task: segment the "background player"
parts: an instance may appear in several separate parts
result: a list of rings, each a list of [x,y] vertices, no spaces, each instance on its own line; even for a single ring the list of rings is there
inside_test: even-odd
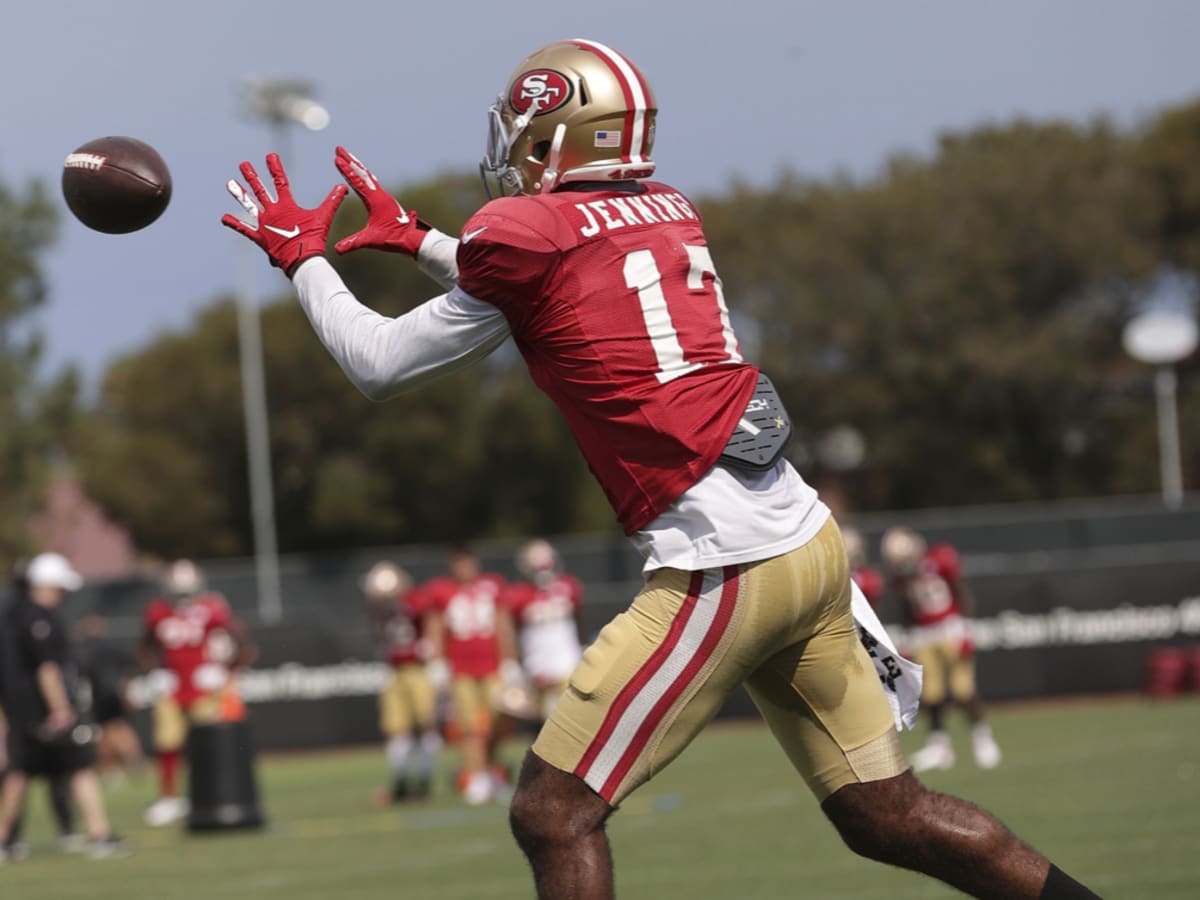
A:
[[[379,699],[380,728],[386,739],[386,753],[392,778],[388,799],[394,803],[410,799],[425,799],[430,791],[434,765],[442,741],[437,729],[435,693],[425,668],[430,646],[422,636],[424,610],[420,593],[415,591],[410,574],[393,563],[381,560],[365,574],[362,582],[371,630],[381,656],[392,668],[392,674]]]
[[[510,585],[505,604],[511,612],[517,631],[521,664],[533,687],[535,710],[543,721],[548,718],[567,685],[567,680],[582,656],[582,616],[583,586],[577,578],[560,570],[560,558],[554,547],[544,539],[528,541],[519,550],[516,557],[517,569],[526,580]]]
[[[421,590],[429,610],[426,620],[430,652],[429,672],[436,688],[449,688],[455,724],[464,758],[461,786],[465,801],[475,806],[490,801],[500,787],[493,765],[497,739],[495,707],[500,686],[524,681],[516,660],[512,618],[502,602],[506,583],[498,574],[482,573],[478,557],[467,548],[456,548],[449,558],[449,576],[431,580]]]
[[[908,627],[907,653],[924,668],[921,702],[930,719],[931,731],[925,746],[911,757],[914,771],[952,768],[956,756],[944,723],[948,698],[961,706],[970,721],[975,762],[982,768],[995,768],[1002,756],[984,716],[983,706],[976,687],[974,653],[968,619],[973,611],[973,597],[964,578],[960,557],[951,545],[942,543],[927,547],[924,539],[910,528],[898,527],[887,530],[881,541],[881,554],[900,602],[904,624]]]
[[[883,600],[885,589],[884,578],[879,571],[868,564],[865,541],[860,531],[850,526],[842,526],[841,530],[850,569],[850,577],[858,586],[871,606],[878,610]]]
[[[251,664],[257,653],[244,623],[234,615],[221,595],[205,590],[202,573],[193,561],[181,559],[169,565],[163,582],[168,595],[154,600],[144,609],[144,631],[138,654],[144,670],[150,671],[160,690],[153,709],[153,739],[159,773],[159,798],[145,811],[146,824],[163,827],[188,815],[188,802],[178,794],[178,773],[189,724],[240,720],[245,712],[234,682],[235,668]]]
[[[645,77],[629,59],[598,42],[577,39],[548,45],[523,61],[489,112],[489,146],[481,170],[517,196],[491,202],[467,222],[456,248],[389,197],[362,163],[339,147],[336,165],[368,207],[368,227],[338,243],[339,250],[373,247],[410,253],[450,291],[393,320],[364,308],[323,258],[330,223],[347,190],[339,184],[315,211],[297,207],[278,156],[267,156],[276,191],[273,197],[248,162],[240,167],[253,196],[235,181],[227,186],[252,221],[222,220],[255,243],[292,279],[319,338],[363,393],[380,399],[481,359],[512,334],[538,386],[558,405],[618,517],[646,559],[647,584],[630,607],[602,630],[571,677],[571,685],[527,756],[509,814],[514,836],[530,861],[539,897],[606,900],[613,895],[612,861],[603,825],[621,800],[682,751],[738,684],[747,684],[774,733],[850,848],[865,856],[928,873],[979,896],[1049,900],[1094,896],[974,806],[924,789],[903,762],[888,700],[851,613],[852,585],[839,532],[813,491],[780,455],[789,422],[769,383],[742,358],[696,208],[668,185],[650,182],[657,107]]]

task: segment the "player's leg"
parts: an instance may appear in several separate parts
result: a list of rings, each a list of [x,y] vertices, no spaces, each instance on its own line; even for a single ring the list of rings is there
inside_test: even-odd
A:
[[[1001,762],[1001,752],[985,716],[983,705],[976,686],[974,655],[968,648],[960,647],[949,668],[949,693],[963,709],[970,723],[973,755],[977,765],[986,769],[995,768]]]
[[[15,840],[16,832],[23,808],[28,779],[26,773],[17,768],[9,767],[0,786],[0,860],[6,859],[8,846]]]
[[[396,803],[405,801],[408,795],[408,775],[409,761],[413,746],[412,730],[413,720],[406,699],[400,669],[397,668],[381,693],[379,699],[380,728],[385,738],[385,753],[390,775],[390,801]]]
[[[56,773],[48,777],[48,790],[52,813],[59,833],[59,844],[61,849],[72,853],[82,848],[83,838],[74,831],[74,813],[71,800],[71,779],[69,773]]]
[[[1051,864],[1045,857],[1021,841],[989,813],[961,799],[928,790],[909,772],[889,779],[845,785],[825,800],[821,806],[851,849],[866,857],[933,876],[975,897],[1008,900],[1096,900],[1098,896]]]
[[[436,695],[422,665],[414,664],[406,668],[404,679],[417,734],[418,748],[416,779],[412,787],[412,794],[415,799],[423,799],[429,795],[437,757],[442,745],[442,740],[436,726]]]
[[[489,802],[493,793],[493,782],[488,767],[491,736],[491,714],[488,706],[487,685],[485,679],[459,675],[453,681],[451,687],[453,709],[460,735],[459,742],[463,759],[463,767],[460,779],[460,788],[467,803],[477,805]]]
[[[924,746],[912,756],[913,769],[917,772],[952,768],[955,763],[955,756],[951,740],[945,725],[945,715],[947,702],[950,660],[945,642],[939,641],[924,645],[914,652],[912,659],[922,666],[924,671],[921,695],[921,708],[925,711],[930,723],[930,730]]]
[[[890,710],[870,660],[859,639],[849,605],[849,580],[843,587],[825,594],[825,608],[814,632],[776,653],[750,677],[747,687],[775,735],[849,847],[861,855],[933,876],[976,896],[1037,900],[1049,878],[1050,865],[1042,856],[1018,840],[994,818],[967,802],[926,790],[909,771],[901,753]],[[837,566],[827,561],[809,568],[835,580],[840,577]],[[1044,895],[1069,898],[1072,893]],[[803,566],[803,554],[793,558]]]
[[[177,793],[179,772],[187,730],[187,721],[183,710],[175,697],[163,697],[152,708],[153,741],[159,777],[159,799],[147,809],[144,817],[146,824],[155,827],[164,826],[177,821],[187,814],[187,803]]]
[[[614,809],[578,776],[550,765],[531,750],[526,754],[510,809],[510,820],[515,838],[531,863],[538,900],[569,898],[575,900],[609,900],[614,896],[613,865],[604,824]]]
[[[604,900],[612,896],[611,858],[603,825],[611,812],[628,794],[668,764],[708,722],[757,661],[769,654],[757,645],[771,629],[745,627],[757,618],[752,567],[730,567],[693,573],[665,569],[655,573],[627,611],[608,624],[584,654],[563,695],[526,758],[509,813],[514,835],[532,865],[540,899]]]

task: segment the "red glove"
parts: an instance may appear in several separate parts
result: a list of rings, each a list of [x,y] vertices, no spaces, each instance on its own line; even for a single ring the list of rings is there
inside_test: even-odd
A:
[[[432,226],[417,218],[416,211],[406,212],[397,200],[381,187],[377,178],[359,159],[339,145],[336,149],[335,165],[364,202],[368,212],[367,224],[363,229],[337,242],[335,249],[341,255],[364,247],[403,253],[416,257],[420,246]]]
[[[336,211],[349,192],[345,185],[336,185],[318,208],[308,209],[298,206],[292,196],[288,179],[278,155],[271,152],[266,158],[267,167],[273,178],[277,199],[272,199],[250,162],[242,162],[239,168],[262,210],[235,179],[227,183],[228,192],[245,208],[252,222],[248,225],[229,213],[222,217],[222,223],[249,238],[266,252],[272,265],[279,267],[290,277],[301,262],[312,257],[324,255],[329,228]]]

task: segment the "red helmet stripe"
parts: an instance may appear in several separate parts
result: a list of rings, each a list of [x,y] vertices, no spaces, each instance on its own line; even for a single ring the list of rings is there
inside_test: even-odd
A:
[[[604,44],[582,39],[575,39],[572,43],[599,56],[610,68],[622,90],[628,109],[625,120],[625,130],[622,136],[622,162],[638,164],[646,161],[646,144],[647,140],[646,113],[648,106],[648,91],[640,73],[624,56]]]

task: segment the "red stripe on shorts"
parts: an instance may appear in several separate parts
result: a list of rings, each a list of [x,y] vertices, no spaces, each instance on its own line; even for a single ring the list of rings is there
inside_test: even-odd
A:
[[[651,736],[668,712],[685,692],[715,650],[731,620],[736,603],[739,586],[737,566],[726,566],[723,572],[724,579],[718,609],[701,642],[678,676],[660,697],[638,729],[620,761],[608,778],[599,793],[609,801],[645,748]]]
[[[621,717],[637,695],[663,664],[677,644],[690,617],[695,608],[703,583],[703,572],[693,572],[688,593],[670,626],[664,640],[618,694],[609,710],[599,731],[588,747],[574,771],[575,775],[585,780],[588,771],[603,748],[612,735]]]

